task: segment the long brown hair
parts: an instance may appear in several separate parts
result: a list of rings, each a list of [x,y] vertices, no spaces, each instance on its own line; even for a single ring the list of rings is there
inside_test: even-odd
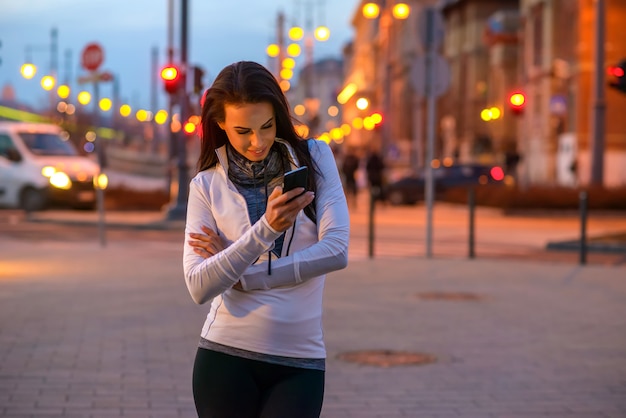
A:
[[[212,167],[217,163],[216,149],[226,144],[228,140],[226,133],[218,126],[218,122],[224,123],[225,119],[225,105],[254,104],[264,102],[270,103],[274,109],[277,136],[288,142],[292,147],[300,165],[307,165],[309,169],[309,190],[315,191],[314,173],[319,174],[317,167],[312,160],[308,148],[307,143],[296,131],[294,125],[295,119],[291,114],[288,102],[277,81],[270,71],[258,63],[249,61],[240,61],[227,66],[218,75],[212,85],[205,93],[201,119],[202,130],[200,155],[197,166],[199,172]]]

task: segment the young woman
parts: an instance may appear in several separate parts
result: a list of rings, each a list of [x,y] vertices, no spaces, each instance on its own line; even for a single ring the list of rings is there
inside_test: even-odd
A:
[[[349,232],[348,209],[334,158],[329,146],[321,141],[303,139],[296,133],[286,98],[273,75],[261,65],[253,62],[237,62],[223,69],[206,93],[202,113],[202,141],[197,174],[190,184],[184,252],[184,276],[192,298],[197,304],[210,303],[210,309],[203,327],[193,370],[193,392],[199,417],[320,417],[324,392],[325,349],[322,330],[322,297],[326,273],[346,268]],[[308,186],[282,193],[284,173],[301,166],[308,166]]]

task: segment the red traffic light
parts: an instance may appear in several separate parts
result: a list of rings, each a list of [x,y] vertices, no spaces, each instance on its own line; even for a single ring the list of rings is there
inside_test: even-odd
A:
[[[172,81],[178,78],[178,70],[176,67],[172,66],[166,66],[168,67],[164,67],[161,71],[161,78],[165,81]]]
[[[618,66],[610,66],[612,67],[608,67],[607,71],[608,75],[609,75],[620,78],[624,76],[625,74],[624,69]]]
[[[524,94],[520,92],[513,92],[509,97],[508,104],[509,102],[509,107],[514,114],[521,114],[523,111],[525,105],[526,99]]]
[[[608,75],[612,77],[609,81],[609,86],[623,93],[626,93],[626,58],[624,58],[616,65],[611,66],[607,68]]]
[[[169,65],[162,68],[161,73],[161,77],[164,83],[164,88],[167,93],[172,95],[176,93],[181,86],[180,77],[181,73],[177,67],[173,65]]]

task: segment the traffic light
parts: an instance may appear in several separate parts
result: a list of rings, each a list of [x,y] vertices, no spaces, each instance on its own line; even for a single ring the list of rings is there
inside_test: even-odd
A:
[[[526,100],[524,93],[520,92],[513,92],[509,97],[508,102],[509,108],[513,114],[517,115],[521,115],[524,111]]]
[[[616,89],[622,93],[626,93],[626,59],[623,59],[620,63],[614,66],[610,66],[608,69],[608,75],[613,78],[609,81],[609,86]]]
[[[205,72],[202,68],[198,66],[194,66],[193,69],[193,90],[195,94],[199,94],[203,93],[204,88],[203,81],[203,77],[205,73]]]
[[[180,69],[174,65],[170,64],[162,68],[161,73],[161,77],[164,83],[164,89],[168,94],[173,95],[177,93],[182,86],[182,75]]]

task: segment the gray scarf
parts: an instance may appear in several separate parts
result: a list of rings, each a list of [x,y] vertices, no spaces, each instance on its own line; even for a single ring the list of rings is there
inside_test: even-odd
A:
[[[271,193],[275,187],[282,184],[284,173],[290,170],[289,158],[287,156],[287,151],[283,145],[277,142],[274,142],[267,157],[263,161],[255,162],[249,160],[239,153],[227,142],[226,149],[229,162],[228,175],[229,179],[239,187],[248,188],[255,188],[261,185],[267,186],[267,193]]]

